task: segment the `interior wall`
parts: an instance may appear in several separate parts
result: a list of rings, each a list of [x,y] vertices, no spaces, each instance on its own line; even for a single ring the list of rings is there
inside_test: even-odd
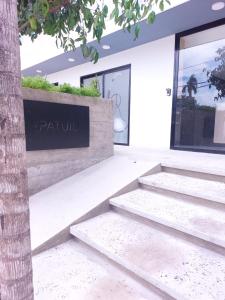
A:
[[[58,72],[47,76],[49,81],[62,83],[67,82],[76,86],[80,86],[80,77],[85,75],[113,68],[128,64],[131,64],[131,95],[130,118],[130,145],[138,147],[170,148],[170,142],[171,115],[172,105],[172,95],[167,97],[166,88],[172,89],[173,85],[174,53],[175,35],[152,42],[103,58],[99,60],[97,64],[88,63]]]

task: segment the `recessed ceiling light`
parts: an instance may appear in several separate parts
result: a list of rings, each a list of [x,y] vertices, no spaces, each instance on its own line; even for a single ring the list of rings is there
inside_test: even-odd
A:
[[[216,2],[212,4],[211,9],[215,11],[217,11],[223,9],[225,6],[225,2],[223,1],[218,1],[220,2]]]
[[[106,45],[102,45],[102,49],[107,50],[109,50],[111,48],[110,45],[104,44]]]
[[[69,63],[70,62],[74,62],[76,60],[73,58],[68,58]]]
[[[42,70],[38,69],[35,71],[38,73],[42,73]]]

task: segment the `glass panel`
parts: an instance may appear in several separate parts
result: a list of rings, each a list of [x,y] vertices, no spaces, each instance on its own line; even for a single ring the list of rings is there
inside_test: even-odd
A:
[[[129,120],[129,93],[130,85],[129,87],[130,81],[130,69],[126,69],[110,73],[105,74],[105,98],[113,99],[114,115],[114,143],[124,144],[128,144]]]
[[[178,86],[176,99],[175,136],[174,145],[189,148],[209,150],[218,150],[225,151],[225,25],[200,32],[180,38],[179,62],[178,81]]]
[[[98,85],[101,96],[103,96],[103,75],[98,75],[100,76],[95,76],[83,79],[83,86],[90,86],[92,82],[92,81],[97,79],[98,81]]]

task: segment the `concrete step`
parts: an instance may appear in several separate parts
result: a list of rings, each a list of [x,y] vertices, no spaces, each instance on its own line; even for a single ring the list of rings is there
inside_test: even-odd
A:
[[[209,180],[221,182],[225,183],[225,171],[223,167],[221,167],[221,169],[216,168],[212,166],[204,165],[196,165],[196,161],[195,163],[189,162],[183,162],[183,163],[175,161],[166,161],[162,163],[161,164],[161,168],[163,172],[167,172],[181,175],[199,178]]]
[[[115,198],[110,199],[110,204],[118,208],[131,213],[164,225],[211,243],[225,248],[225,211],[220,211],[219,209],[215,209],[195,203],[190,202],[179,199],[142,189],[138,189]]]
[[[181,300],[187,299],[196,300],[224,300],[225,290],[225,257],[207,249],[198,246],[186,240],[181,239],[172,233],[164,232],[163,230],[146,223],[140,222],[126,216],[113,212],[108,212],[82,223],[76,225],[71,228],[71,234],[99,251],[123,267],[166,293],[173,298]]]
[[[182,194],[215,202],[225,204],[225,183],[197,178],[164,172],[160,172],[152,175],[139,178],[139,182],[143,185],[149,188],[153,188],[170,191]]]
[[[120,269],[114,264],[85,245],[73,240],[71,240],[57,247],[44,252],[37,256],[33,257],[33,272],[35,300],[58,300],[62,299],[69,300],[142,300],[165,300],[163,296],[159,295],[152,291],[147,287],[133,279],[127,273]]]
[[[78,173],[30,197],[29,202],[30,212],[31,244],[34,255],[47,249],[53,245],[65,240],[69,233],[69,226],[89,214],[94,210],[99,208],[108,199],[125,187],[130,185],[139,177],[159,164],[151,161],[139,161],[135,163],[129,158],[116,154],[116,155]],[[97,184],[103,182],[105,184]]]

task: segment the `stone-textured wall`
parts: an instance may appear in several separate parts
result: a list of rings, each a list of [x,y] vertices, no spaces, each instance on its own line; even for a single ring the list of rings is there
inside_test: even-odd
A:
[[[90,114],[90,147],[54,150],[28,151],[27,154],[28,178],[29,184],[29,193],[33,194],[55,183],[80,171],[113,155],[113,118],[112,105],[111,101],[96,98],[76,96],[67,94],[57,93],[51,93],[41,90],[27,89],[23,89],[23,98],[28,100],[80,105],[89,106]]]

